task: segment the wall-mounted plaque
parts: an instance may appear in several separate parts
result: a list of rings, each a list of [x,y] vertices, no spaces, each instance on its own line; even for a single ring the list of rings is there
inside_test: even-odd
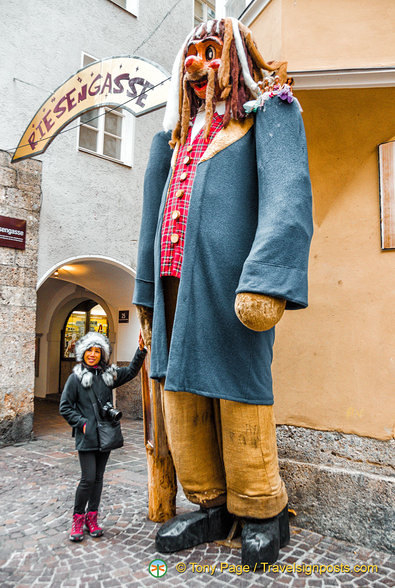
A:
[[[121,323],[129,323],[129,310],[120,310],[119,313],[119,318],[118,322]]]
[[[19,249],[25,250],[26,232],[26,221],[9,217],[0,216],[0,246]]]
[[[382,249],[395,249],[395,140],[379,145],[379,161],[380,183],[380,198],[381,220],[381,245]]]

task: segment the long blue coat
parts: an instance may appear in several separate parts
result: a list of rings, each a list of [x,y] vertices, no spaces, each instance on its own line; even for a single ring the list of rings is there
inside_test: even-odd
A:
[[[255,404],[273,404],[271,368],[274,328],[265,332],[254,332],[243,325],[234,314],[235,295],[240,292],[253,292],[286,299],[286,309],[297,309],[307,307],[307,276],[309,247],[312,234],[311,189],[303,123],[297,104],[284,102],[275,96],[260,110],[242,123],[233,121],[218,133],[199,162],[191,196],[185,239],[185,248],[170,350],[167,349],[163,291],[160,276],[160,241],[163,212],[171,174],[172,153],[168,145],[169,135],[161,132],[155,136],[145,177],[143,210],[134,303],[154,308],[151,359],[151,377],[155,379],[166,377],[165,389],[176,391],[187,391],[205,396]]]

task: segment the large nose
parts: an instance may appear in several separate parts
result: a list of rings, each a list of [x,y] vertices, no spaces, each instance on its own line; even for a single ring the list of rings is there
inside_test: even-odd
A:
[[[197,55],[191,55],[186,58],[185,63],[185,67],[187,72],[190,73],[194,73],[201,69],[204,65],[202,58]]]

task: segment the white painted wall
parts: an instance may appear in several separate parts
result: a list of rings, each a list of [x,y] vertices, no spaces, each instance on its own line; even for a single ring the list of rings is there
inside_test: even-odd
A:
[[[224,18],[226,15],[226,10],[225,8],[226,0],[216,0],[215,5],[216,14],[216,18]]]
[[[138,338],[140,327],[135,308],[131,306],[128,308],[121,308],[117,309],[117,317],[119,310],[129,310],[129,324],[118,324],[117,329],[117,361],[130,361],[133,357],[138,345]]]

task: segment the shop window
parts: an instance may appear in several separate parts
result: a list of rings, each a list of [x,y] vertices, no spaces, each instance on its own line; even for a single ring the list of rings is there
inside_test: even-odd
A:
[[[194,0],[194,19],[195,27],[201,23],[211,19],[215,19],[215,4],[209,0]]]
[[[139,2],[138,0],[109,0],[113,3],[119,6],[125,10],[129,12],[135,16],[138,16],[138,12]]]
[[[382,249],[395,249],[395,140],[379,145],[379,163],[380,185],[380,198],[381,220],[381,245]]]
[[[79,150],[100,156],[130,166],[132,165],[134,133],[135,117],[129,112],[124,109],[113,109],[109,107],[101,107],[83,114],[80,118],[80,123],[78,141],[78,146]],[[87,54],[83,54],[83,58],[82,67],[88,65],[97,59]]]
[[[94,301],[90,300],[82,303],[74,308],[67,318],[62,333],[62,359],[75,361],[75,342],[90,331],[97,331],[108,337],[109,332],[109,328],[107,316],[103,308]]]

